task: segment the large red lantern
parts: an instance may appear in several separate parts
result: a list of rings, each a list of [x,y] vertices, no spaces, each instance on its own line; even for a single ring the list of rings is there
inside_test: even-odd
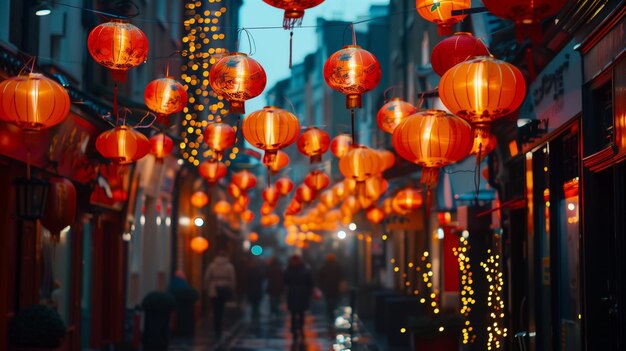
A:
[[[262,163],[267,164],[273,163],[278,150],[292,144],[296,141],[300,130],[300,125],[297,117],[289,112],[274,106],[266,106],[261,110],[253,112],[244,119],[242,125],[242,131],[245,139],[252,145],[266,151]]]
[[[243,191],[246,191],[250,189],[255,187],[257,183],[256,177],[250,172],[246,170],[243,170],[236,173],[232,176],[232,183],[236,186]]]
[[[317,6],[325,0],[262,0],[266,3],[274,7],[284,10],[283,28],[287,29],[291,29],[297,26],[301,25],[305,10]]]
[[[215,183],[227,175],[227,167],[223,163],[213,159],[202,162],[198,167],[198,170],[201,176],[205,179],[211,184]]]
[[[407,117],[417,112],[417,108],[411,104],[399,98],[393,98],[379,109],[377,116],[377,122],[379,129],[387,133],[392,134],[394,130],[401,121]]]
[[[316,192],[325,189],[330,183],[330,179],[327,174],[320,170],[315,170],[310,172],[309,172],[305,178],[304,183],[310,188]]]
[[[308,129],[303,133],[300,136],[297,143],[298,150],[303,154],[310,157],[310,162],[313,163],[321,162],[323,154],[328,150],[330,143],[330,138],[327,133],[317,128],[313,127]]]
[[[210,70],[210,84],[215,93],[224,97],[230,104],[230,113],[245,114],[245,101],[253,98],[261,94],[265,87],[267,79],[266,74],[262,66],[255,60],[243,53],[235,52],[224,57],[212,66]]]
[[[339,168],[344,177],[355,180],[358,182],[363,182],[373,175],[380,173],[381,170],[380,165],[380,155],[375,151],[362,145],[355,147],[351,150],[343,157],[339,160]]]
[[[193,206],[197,208],[201,208],[207,205],[209,201],[209,197],[202,191],[197,191],[192,194],[190,200]]]
[[[312,201],[316,195],[314,190],[310,188],[305,184],[302,184],[296,188],[295,196],[295,200],[298,202],[303,203],[308,203]]]
[[[170,77],[169,77],[152,80],[146,87],[144,94],[144,102],[149,109],[156,113],[159,123],[168,123],[164,119],[168,116],[182,111],[187,103],[188,99],[187,93],[182,84]]]
[[[96,140],[96,148],[100,153],[104,157],[115,163],[122,164],[127,164],[132,163],[142,158],[150,152],[151,146],[150,142],[144,135],[125,125],[122,125],[104,132],[99,135]]]
[[[465,18],[468,14],[452,15],[452,11],[459,10],[465,10],[471,8],[471,0],[416,0],[416,9],[420,16],[429,21],[437,24],[439,35],[449,35],[453,33],[452,26]]]
[[[404,120],[394,131],[392,141],[397,154],[409,161],[423,167],[421,182],[430,186],[437,184],[439,169],[451,163],[458,162],[468,155],[473,144],[471,126],[463,119],[439,110],[425,110],[417,113]]]
[[[234,145],[236,137],[236,134],[234,128],[227,124],[223,123],[212,123],[207,125],[204,132],[204,142],[208,145],[209,149],[214,151],[217,159],[220,160],[222,159],[223,152]]]
[[[340,134],[333,138],[330,147],[332,152],[337,158],[341,158],[347,154],[351,150],[352,146],[352,139],[351,135],[347,134]]]
[[[275,186],[279,193],[284,196],[287,195],[293,190],[294,186],[293,182],[288,178],[281,178],[276,181]]]
[[[401,209],[407,211],[412,211],[418,208],[422,205],[423,201],[422,195],[419,189],[409,187],[401,190],[395,195],[394,200]]]
[[[24,131],[37,131],[49,128],[60,123],[67,117],[70,107],[70,100],[67,91],[58,83],[40,74],[33,73],[9,78],[0,83],[0,119],[17,126]]]
[[[95,61],[101,65],[109,69],[114,80],[122,82],[126,81],[128,69],[138,66],[146,60],[148,53],[148,41],[145,35],[140,29],[129,23],[127,23],[117,20],[101,24],[94,28],[90,33],[87,40],[88,50]]]
[[[520,41],[526,36],[535,41],[540,41],[541,37],[541,21],[557,14],[567,2],[567,0],[509,0],[505,1],[487,0],[483,0],[484,6],[495,16],[513,21],[516,25],[517,33],[517,37]]]
[[[46,200],[46,209],[40,223],[50,231],[52,241],[58,244],[60,237],[60,232],[74,223],[76,214],[76,191],[72,182],[64,178],[54,177],[49,180],[49,188]]]
[[[323,72],[326,83],[333,89],[345,95],[346,95],[346,109],[362,108],[362,94],[375,88],[381,80],[382,74],[380,64],[374,55],[357,45],[349,45],[331,55],[324,64]]]
[[[190,242],[190,246],[191,250],[198,254],[202,254],[204,252],[209,248],[209,244],[208,240],[203,237],[199,236],[193,238]]]
[[[278,172],[284,168],[289,165],[290,160],[288,155],[285,152],[278,150],[276,156],[273,161],[265,165],[273,172]]]
[[[150,152],[155,156],[157,160],[163,160],[165,156],[169,155],[173,150],[174,145],[172,139],[164,133],[161,133],[154,135],[149,139],[151,146]]]
[[[280,192],[274,187],[266,187],[262,192],[262,196],[264,200],[268,203],[273,206],[275,206],[278,201],[280,196]]]
[[[433,70],[440,76],[446,73],[452,67],[459,63],[478,56],[484,56],[489,55],[489,51],[483,41],[475,37],[471,33],[465,32],[458,32],[440,42],[433,48],[431,55],[431,63]]]

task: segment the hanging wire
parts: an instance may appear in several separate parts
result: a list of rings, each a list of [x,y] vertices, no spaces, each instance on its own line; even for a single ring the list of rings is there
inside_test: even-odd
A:
[[[62,3],[54,2],[54,6],[55,5],[63,6],[71,8],[79,9],[86,12],[90,12],[101,16],[105,18],[121,19],[122,20],[129,19],[133,19],[140,15],[140,9],[133,1],[128,1],[121,4],[129,4],[136,9],[136,13],[128,16],[124,16],[111,13],[83,7],[79,6]]]
[[[240,46],[242,33],[246,32],[245,33],[247,37],[249,45],[249,50],[250,50],[248,55],[251,56],[255,54],[256,52],[256,44],[253,37],[249,31],[249,30],[245,28],[242,28],[238,30],[237,36],[236,51],[240,53]]]
[[[388,98],[387,94],[391,91],[398,88],[398,86],[396,85],[391,85],[393,86],[389,86],[383,93],[383,98],[385,103],[386,103],[391,100]]]

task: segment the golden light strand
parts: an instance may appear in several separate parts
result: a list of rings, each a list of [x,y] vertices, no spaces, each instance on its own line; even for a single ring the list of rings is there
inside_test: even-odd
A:
[[[467,252],[470,247],[466,238],[460,237],[460,247],[457,248],[453,248],[453,252],[456,257],[459,264],[459,268],[461,275],[461,301],[462,305],[459,312],[466,318],[462,330],[463,344],[473,343],[477,337],[468,317],[473,305],[475,304],[474,293],[472,286],[473,282],[470,260]]]
[[[490,249],[488,251],[489,257],[486,262],[481,262],[480,264],[486,274],[486,277],[489,284],[489,289],[487,301],[487,305],[490,310],[489,316],[490,322],[487,327],[488,338],[487,343],[487,350],[498,349],[502,348],[502,341],[507,337],[507,328],[503,327],[504,323],[505,309],[504,302],[502,298],[502,291],[504,282],[502,273],[499,264],[499,255],[493,255]]]

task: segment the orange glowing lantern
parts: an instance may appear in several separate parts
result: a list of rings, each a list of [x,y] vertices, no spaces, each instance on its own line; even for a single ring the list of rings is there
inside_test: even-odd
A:
[[[381,80],[382,74],[380,64],[374,55],[357,45],[349,45],[344,47],[330,56],[325,63],[323,71],[325,81],[331,88],[345,95],[346,95],[346,109],[362,108],[362,94],[375,88]]]
[[[88,50],[95,61],[101,65],[109,69],[115,81],[125,82],[127,77],[127,70],[140,65],[145,62],[148,54],[148,41],[145,35],[140,29],[129,23],[127,23],[117,20],[97,25],[90,33],[87,40]]]
[[[365,183],[365,192],[366,196],[373,199],[377,199],[384,194],[388,190],[389,185],[388,181],[381,176],[375,176],[368,179]]]
[[[198,166],[198,170],[201,176],[209,182],[209,183],[213,184],[221,179],[226,176],[227,172],[227,168],[222,162],[218,162],[217,160],[212,159],[203,162]]]
[[[190,247],[194,252],[198,254],[202,254],[204,252],[209,248],[209,244],[208,240],[203,237],[199,236],[193,238],[190,242]]]
[[[328,150],[330,143],[330,138],[327,133],[317,128],[313,127],[308,129],[300,135],[297,144],[299,151],[310,158],[310,162],[313,163],[321,162],[323,154]]]
[[[285,212],[288,215],[294,215],[300,212],[302,208],[302,204],[294,199],[288,204],[288,205]]]
[[[344,214],[344,215],[349,212],[350,216],[356,213],[360,210],[360,206],[359,202],[357,198],[353,196],[348,196],[342,204],[341,209]]]
[[[284,168],[288,165],[289,165],[290,160],[288,155],[284,152],[279,150],[276,155],[276,156],[273,161],[265,165],[273,172],[278,172]]]
[[[155,156],[157,160],[163,160],[165,156],[169,155],[173,150],[174,145],[172,139],[164,133],[161,133],[154,135],[149,139],[151,146],[150,152]]]
[[[343,199],[346,195],[347,197],[348,192],[346,189],[345,184],[342,182],[338,182],[340,183],[336,183],[332,188],[333,193],[337,199]]]
[[[493,151],[497,145],[497,141],[494,135],[490,133],[485,133],[485,131],[481,129],[474,129],[474,139],[472,149],[470,153],[471,155],[475,155],[481,162],[485,156]]]
[[[346,195],[352,195],[356,194],[357,190],[357,181],[353,179],[344,179],[343,183]]]
[[[394,213],[396,213],[400,215],[407,215],[412,211],[407,210],[404,208],[400,206],[398,197],[397,199],[395,196],[391,201],[391,206]]]
[[[151,148],[150,141],[144,135],[125,125],[122,125],[104,132],[99,135],[96,140],[96,148],[102,156],[110,160],[115,163],[122,164],[128,164],[137,161],[149,153]]]
[[[293,182],[288,178],[281,178],[276,181],[275,186],[279,193],[284,196],[288,194],[293,190],[294,186]]]
[[[276,8],[284,10],[283,28],[287,29],[291,29],[297,26],[301,25],[305,10],[316,6],[322,3],[325,0],[262,0],[266,3]]]
[[[341,158],[347,154],[351,150],[352,146],[352,139],[351,135],[347,134],[339,134],[332,140],[330,148],[332,153],[338,158]]]
[[[274,210],[274,206],[273,205],[266,202],[263,202],[260,209],[260,213],[264,216],[269,214]]]
[[[308,203],[312,201],[314,199],[315,195],[315,191],[307,186],[306,184],[302,184],[296,188],[295,196],[295,200],[300,203]]]
[[[260,222],[262,226],[269,227],[273,226],[279,223],[280,219],[276,214],[272,213],[261,217]]]
[[[323,191],[320,195],[320,203],[327,207],[328,208],[333,208],[336,204],[337,206],[337,200],[332,190],[331,189]]]
[[[300,125],[297,117],[288,111],[272,106],[266,106],[262,110],[256,111],[247,116],[243,121],[242,130],[244,137],[250,144],[266,151],[262,162],[267,165],[272,163],[276,157],[277,151],[294,143],[299,135]]]
[[[531,1],[525,0],[510,0],[504,1],[484,0],[483,4],[492,14],[498,17],[507,19],[515,22],[517,31],[517,38],[521,41],[526,35],[533,41],[541,41],[541,21],[557,14],[567,2],[567,0],[535,0]]]
[[[387,198],[383,201],[381,210],[382,209],[385,215],[390,215],[394,213],[393,204],[393,198]]]
[[[169,77],[152,80],[146,87],[144,94],[144,102],[149,109],[153,111],[157,115],[159,123],[167,123],[166,118],[168,116],[182,111],[187,103],[188,99],[187,93],[182,84],[170,77]]]
[[[481,56],[459,63],[444,74],[439,83],[439,94],[442,102],[450,112],[470,122],[476,128],[489,132],[491,122],[515,111],[523,102],[526,92],[526,83],[521,73],[514,65],[489,57]]]
[[[370,207],[374,204],[377,199],[369,197],[366,193],[362,192],[359,193],[355,195],[359,204],[361,208],[366,209]]]
[[[49,180],[50,184],[46,200],[46,208],[41,223],[44,227],[50,231],[52,242],[59,243],[61,231],[70,226],[74,223],[76,215],[76,191],[72,182],[66,178],[54,177]]]
[[[67,91],[58,83],[40,74],[32,73],[9,78],[0,83],[0,119],[17,126],[24,131],[40,131],[61,123],[68,115],[70,107],[70,100]]]
[[[438,212],[437,214],[438,222],[440,226],[446,225],[450,225],[452,221],[451,213],[449,212]]]
[[[241,202],[242,201],[235,201],[232,205],[231,209],[232,213],[239,214],[240,214],[247,210],[247,206],[246,204]]]
[[[426,110],[415,114],[404,120],[394,131],[392,141],[397,154],[411,162],[423,167],[422,171],[421,182],[430,186],[436,185],[439,169],[451,163],[458,162],[468,155],[473,144],[471,126],[461,118],[455,116],[439,110]]]
[[[221,200],[216,203],[215,204],[213,208],[214,213],[218,214],[219,215],[225,215],[231,212],[231,206],[228,202],[224,200]]]
[[[241,207],[245,208],[244,209],[248,207],[250,200],[250,198],[248,194],[244,192],[240,195],[240,196],[235,199],[235,203],[238,203]]]
[[[409,103],[399,98],[393,98],[379,109],[377,116],[377,122],[379,129],[392,135],[393,131],[402,120],[418,111],[416,107]]]
[[[339,168],[344,177],[355,180],[358,182],[362,182],[381,171],[380,164],[381,163],[379,154],[375,151],[364,146],[360,145],[352,148],[345,156],[340,159],[339,164]]]
[[[310,172],[309,172],[305,178],[304,183],[311,189],[316,192],[325,189],[330,183],[330,178],[323,171],[319,170],[315,170]]]
[[[231,147],[235,144],[236,134],[234,128],[227,124],[223,123],[211,123],[205,128],[204,135],[204,142],[208,145],[209,149],[214,151],[217,159],[221,160],[223,155],[223,151]]]
[[[254,218],[254,212],[253,212],[250,210],[244,210],[246,211],[242,212],[241,217],[242,221],[246,223],[250,223]]]
[[[395,154],[389,150],[381,149],[380,150],[376,150],[378,153],[380,157],[381,163],[381,172],[383,172],[391,168],[395,163]]]
[[[192,195],[190,199],[193,206],[197,208],[201,208],[208,204],[209,200],[209,197],[202,191],[197,191],[192,194]]]
[[[265,201],[273,206],[275,206],[278,201],[280,196],[280,192],[274,187],[266,187],[262,192],[262,196]]]
[[[230,183],[232,184],[228,184],[227,188],[227,192],[234,198],[239,198],[243,193],[243,192],[237,185]]]
[[[215,93],[224,97],[230,104],[230,113],[245,114],[245,101],[253,98],[261,94],[265,87],[267,78],[263,67],[255,60],[243,53],[235,52],[224,57],[212,66],[210,70],[210,84]]]
[[[405,188],[401,190],[395,195],[394,200],[397,204],[397,206],[406,211],[412,211],[420,207],[423,203],[423,199],[421,193],[419,189],[412,188],[408,187],[410,188]]]
[[[376,207],[373,207],[366,211],[366,217],[371,223],[376,224],[380,223],[385,217],[385,213],[380,209]]]
[[[254,232],[251,232],[248,236],[248,240],[251,242],[257,242],[259,240],[259,236],[258,233]]]
[[[256,177],[250,172],[246,170],[243,170],[236,173],[232,176],[232,183],[236,186],[243,191],[246,191],[250,189],[255,187],[257,183]]]
[[[440,76],[446,73],[452,67],[459,63],[478,56],[485,56],[489,55],[488,49],[482,40],[473,36],[470,32],[458,32],[453,35],[441,41],[433,49],[431,55],[431,63],[433,70]]]
[[[437,24],[439,35],[449,35],[453,33],[452,26],[465,18],[468,14],[452,15],[452,11],[459,10],[465,10],[471,8],[471,0],[416,0],[416,8],[421,17],[429,21]]]

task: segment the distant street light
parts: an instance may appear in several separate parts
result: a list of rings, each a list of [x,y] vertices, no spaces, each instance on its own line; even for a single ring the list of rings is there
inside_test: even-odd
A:
[[[357,225],[354,223],[350,223],[348,227],[349,229],[349,230],[353,231],[357,229]]]
[[[337,233],[337,237],[342,240],[344,240],[345,239],[347,235],[345,231],[342,230]]]

